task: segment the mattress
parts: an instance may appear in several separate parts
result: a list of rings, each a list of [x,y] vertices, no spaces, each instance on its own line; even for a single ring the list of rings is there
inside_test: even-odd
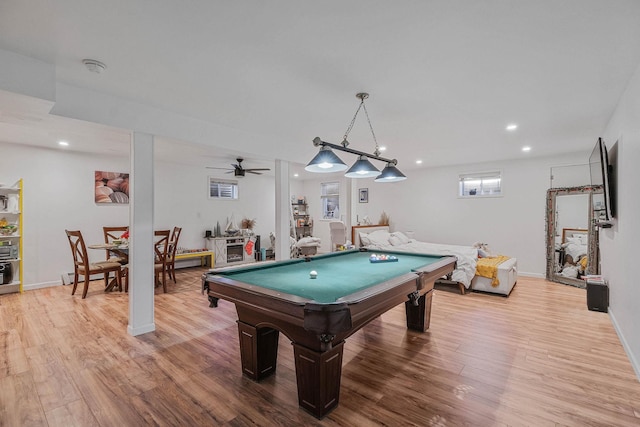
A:
[[[478,291],[500,294],[508,296],[517,281],[517,258],[511,258],[498,265],[498,273],[497,277],[499,282],[498,286],[492,286],[492,279],[475,275],[471,282],[471,289]]]
[[[389,226],[368,226],[366,227],[353,227],[352,233],[354,238],[356,247],[362,247],[372,250],[384,250],[417,253],[436,255],[456,256],[457,260],[456,267],[452,274],[450,280],[461,283],[468,290],[471,285],[471,281],[475,274],[478,253],[477,248],[469,246],[449,245],[423,242],[408,238],[404,233],[388,233]],[[402,235],[404,239],[392,239],[393,235]],[[363,235],[366,236],[368,241],[363,241]],[[374,238],[375,234],[379,237]],[[366,232],[362,231],[363,228]]]

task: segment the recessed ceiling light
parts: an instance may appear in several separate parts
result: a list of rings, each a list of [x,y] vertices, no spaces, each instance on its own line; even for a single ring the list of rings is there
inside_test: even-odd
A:
[[[522,146],[522,150],[523,152],[527,152],[531,151],[531,147],[529,146],[524,146],[523,148]]]
[[[95,73],[101,73],[107,68],[105,64],[99,61],[92,59],[83,59],[82,61],[88,71]]]
[[[416,164],[422,164],[423,161],[421,160],[416,160]]]
[[[61,146],[69,146],[69,143],[65,141],[60,141],[57,143]]]
[[[516,124],[510,124],[506,126],[506,130],[509,131],[513,131],[517,129],[518,127],[518,125]]]
[[[297,177],[300,175],[297,173],[296,173],[292,176]]]
[[[380,145],[379,150],[382,152],[386,151],[387,148],[385,146],[381,146]]]

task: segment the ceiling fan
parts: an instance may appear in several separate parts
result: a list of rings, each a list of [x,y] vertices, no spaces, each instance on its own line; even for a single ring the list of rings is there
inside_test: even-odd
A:
[[[243,158],[239,157],[236,159],[238,164],[231,164],[233,169],[226,168],[210,167],[206,167],[209,169],[217,169],[226,170],[230,173],[233,172],[236,177],[244,177],[246,172],[258,175],[262,175],[261,171],[269,171],[269,168],[250,168],[246,169],[242,166]]]

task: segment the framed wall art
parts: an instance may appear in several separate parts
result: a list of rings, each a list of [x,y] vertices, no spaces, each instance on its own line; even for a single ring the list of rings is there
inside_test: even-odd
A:
[[[95,171],[94,185],[95,191],[95,204],[102,204],[108,203],[112,204],[129,204],[129,173],[112,172],[102,171]]]
[[[359,190],[359,203],[368,203],[368,188],[362,188],[360,189]]]

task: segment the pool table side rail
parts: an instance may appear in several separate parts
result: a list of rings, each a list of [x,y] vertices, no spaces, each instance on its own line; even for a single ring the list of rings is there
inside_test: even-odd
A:
[[[235,273],[240,273],[248,271],[273,268],[285,265],[292,264],[307,262],[305,258],[298,258],[296,259],[292,259],[277,261],[264,261],[257,263],[252,263],[213,268],[209,269],[207,273],[210,274],[228,274],[232,275]]]
[[[212,274],[206,274],[204,280],[210,284],[213,283],[226,287],[240,289],[245,292],[261,296],[267,296],[275,299],[279,299],[294,304],[303,305],[312,301],[311,299],[288,293],[267,288],[237,280],[230,277]],[[211,285],[209,285],[209,290],[211,293]],[[223,299],[225,297],[219,297]]]
[[[271,319],[270,327],[274,327],[292,338],[286,329],[281,327],[279,320],[291,325],[295,324],[303,328],[304,323],[304,308],[332,307],[347,307],[350,313],[351,321],[354,325],[363,325],[362,319],[371,317],[373,313],[378,313],[374,317],[407,300],[409,294],[417,290],[424,294],[431,288],[424,288],[421,292],[419,287],[424,287],[421,283],[420,274],[410,272],[393,278],[362,291],[343,297],[332,303],[317,303],[313,300],[279,292],[216,275],[210,275],[206,278],[209,295],[235,304],[239,313],[244,313],[244,317],[263,312],[264,318]],[[252,320],[255,326],[259,326],[261,315]],[[333,331],[327,330],[326,333],[335,333],[343,331]],[[349,334],[342,334],[341,339],[347,338]],[[405,288],[399,291],[399,287]]]
[[[429,274],[433,273],[436,277],[434,281],[441,277],[445,276],[455,270],[457,263],[457,258],[454,256],[447,256],[438,261],[425,266],[414,269],[413,271],[417,273],[425,273]]]
[[[375,286],[377,293],[362,291],[363,294],[367,293],[369,295],[360,295],[360,292],[350,295],[351,299],[348,304],[351,312],[353,326],[357,329],[397,305],[410,300],[409,294],[416,291],[422,296],[433,290],[435,281],[439,278],[453,271],[456,261],[456,257],[449,257],[433,264],[433,268],[427,266],[415,273],[409,273],[395,278]]]
[[[317,303],[312,300],[237,281],[223,276],[208,274],[204,276],[208,286],[208,295],[233,303],[238,307],[238,311],[253,318],[253,314],[263,313],[274,322],[269,324],[274,327],[292,338],[279,321],[300,327],[304,326],[305,308],[317,307],[344,306],[348,307],[354,329],[357,330],[369,321],[393,307],[409,300],[408,295],[417,290],[421,296],[432,290],[436,279],[454,270],[456,257],[447,257],[435,263],[391,279],[371,287],[340,298],[334,303]],[[338,333],[338,340],[347,338],[352,333],[328,330],[327,333]],[[261,315],[252,320],[260,323]]]

